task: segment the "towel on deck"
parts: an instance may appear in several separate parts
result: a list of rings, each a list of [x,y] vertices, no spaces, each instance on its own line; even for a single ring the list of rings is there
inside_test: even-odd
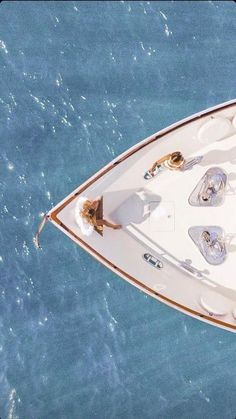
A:
[[[88,221],[81,216],[80,213],[82,211],[84,203],[88,200],[88,198],[83,196],[82,196],[77,199],[75,210],[75,219],[77,224],[80,228],[83,235],[88,236],[89,236],[93,233],[94,229],[94,226],[88,223]]]

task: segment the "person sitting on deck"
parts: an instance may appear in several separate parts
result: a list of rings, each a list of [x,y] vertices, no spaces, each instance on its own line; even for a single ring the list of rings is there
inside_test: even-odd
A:
[[[97,213],[98,207],[99,209],[100,199],[90,200],[83,196],[80,196],[77,201],[75,211],[75,215],[76,221],[80,228],[83,234],[87,236],[91,235],[95,228],[98,230],[102,231],[104,225],[111,228],[116,229],[120,229],[122,226],[118,224],[114,224],[102,218],[98,218]]]
[[[171,170],[180,170],[183,166],[185,162],[185,160],[181,152],[177,151],[175,152],[174,152],[164,156],[155,162],[152,166],[145,174],[145,179],[148,179],[155,176],[156,172],[162,167],[165,167]]]

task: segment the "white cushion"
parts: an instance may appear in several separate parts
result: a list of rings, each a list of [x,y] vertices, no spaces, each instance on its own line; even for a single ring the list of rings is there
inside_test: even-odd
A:
[[[230,306],[229,302],[227,298],[214,291],[208,290],[201,295],[200,300],[200,304],[204,310],[208,312],[208,314],[219,316],[223,316],[227,314],[229,312]]]
[[[214,118],[210,119],[201,126],[198,132],[198,137],[201,142],[205,144],[208,144],[221,139],[225,137],[231,130],[231,124],[229,120],[225,118],[219,117]]]

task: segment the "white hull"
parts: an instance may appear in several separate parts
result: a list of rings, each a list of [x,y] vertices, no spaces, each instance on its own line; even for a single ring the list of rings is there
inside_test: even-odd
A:
[[[147,138],[118,157],[70,194],[47,214],[48,219],[84,249],[117,274],[155,298],[191,316],[231,331],[236,331],[236,282],[234,275],[236,268],[236,219],[235,215],[236,201],[236,117],[236,99],[187,118]],[[122,230],[114,230],[104,227],[103,237],[95,232],[89,237],[83,236],[75,221],[75,207],[77,198],[82,195],[92,199],[103,196],[104,217],[113,222],[122,224]],[[227,175],[227,185],[223,203],[217,206],[200,208],[189,204],[189,197],[200,180],[211,167],[221,168]],[[189,230],[198,226],[217,226],[225,231],[227,256],[222,263],[215,265],[207,262],[189,235]],[[173,171],[167,170],[150,180],[145,180],[143,174],[158,158],[177,150],[181,151],[185,158],[190,159],[201,156],[202,160],[188,171]],[[144,255],[148,253],[158,259],[162,267],[158,269],[145,260]]]

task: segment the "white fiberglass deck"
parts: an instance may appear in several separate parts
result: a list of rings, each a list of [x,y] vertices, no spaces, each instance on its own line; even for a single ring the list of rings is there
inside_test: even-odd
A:
[[[122,155],[118,164],[95,180],[91,179],[86,187],[80,187],[53,209],[51,213],[60,209],[53,221],[63,231],[105,264],[129,281],[149,293],[153,290],[159,293],[156,298],[165,298],[168,305],[176,304],[180,310],[188,309],[191,313],[206,314],[224,317],[224,327],[231,326],[236,327],[235,313],[236,303],[236,282],[234,275],[236,268],[236,128],[235,120],[236,105],[235,101],[221,110],[216,110],[210,115],[203,116],[163,134],[156,140],[142,147],[122,161]],[[102,195],[104,200],[104,218],[122,224],[122,230],[112,230],[105,227],[103,237],[94,232],[91,237],[83,237],[75,221],[74,212],[76,200],[75,193],[80,191],[91,200]],[[189,204],[190,195],[207,170],[212,167],[219,167],[227,173],[228,180],[223,205],[216,207],[194,207]],[[218,226],[223,228],[226,238],[227,258],[221,265],[212,265],[208,263],[190,237],[188,232],[189,228],[197,226]],[[143,175],[155,160],[166,154],[177,150],[181,152],[187,160],[201,156],[202,160],[189,170],[179,172],[166,170],[150,180],[144,180]],[[158,270],[148,264],[142,257],[146,251],[163,261],[163,269]]]
[[[236,249],[236,175],[234,175],[236,160],[227,161],[227,155],[232,155],[232,144],[236,144],[236,134],[223,141],[216,143],[212,153],[210,144],[200,150],[203,160],[189,171],[178,172],[170,171],[164,171],[148,182],[144,192],[139,192],[138,196],[144,196],[150,194],[146,202],[146,215],[139,223],[131,222],[126,228],[133,234],[140,238],[141,232],[143,241],[148,243],[153,249],[160,252],[160,249],[176,260],[176,264],[179,265],[187,260],[190,266],[203,273],[205,277],[220,285],[236,291],[236,280],[234,274],[236,267],[236,259],[235,255]],[[228,186],[223,204],[218,207],[201,207],[191,206],[188,201],[190,195],[199,181],[208,169],[215,166],[220,166],[227,173],[231,188]],[[228,243],[226,246],[228,255],[224,263],[217,265],[208,264],[197,247],[189,236],[188,229],[194,226],[219,226],[224,229]],[[117,215],[119,222],[126,224],[126,218],[125,203],[123,203],[121,218]],[[127,212],[130,219],[131,207]],[[234,154],[236,158],[236,148]]]

